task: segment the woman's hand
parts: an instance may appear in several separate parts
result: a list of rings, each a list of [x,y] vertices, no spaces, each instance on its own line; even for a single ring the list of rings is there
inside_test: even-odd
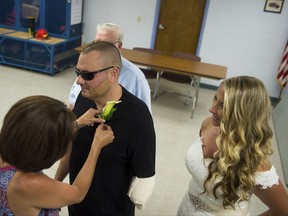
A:
[[[87,111],[81,116],[76,120],[78,128],[81,128],[87,126],[93,126],[95,122],[96,123],[103,123],[106,121],[103,119],[98,117],[98,115],[100,112],[100,111],[96,109],[91,108]]]
[[[93,145],[97,145],[98,146],[102,149],[105,146],[111,143],[114,139],[114,134],[110,126],[102,123],[97,128],[94,135]]]

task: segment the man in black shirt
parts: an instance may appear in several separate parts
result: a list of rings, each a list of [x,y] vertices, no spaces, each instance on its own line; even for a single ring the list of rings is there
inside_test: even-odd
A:
[[[121,68],[121,57],[119,51],[114,45],[107,42],[99,41],[88,46],[81,52],[76,69],[78,77],[77,82],[81,87],[82,90],[76,101],[73,111],[78,117],[91,108],[95,109],[95,113],[101,111],[108,101],[122,101],[114,106],[115,110],[111,119],[105,122],[113,129],[115,138],[112,144],[103,149],[99,157],[93,180],[90,189],[82,203],[75,205],[69,206],[69,215],[76,216],[96,215],[115,216],[133,216],[135,211],[135,205],[140,209],[144,207],[154,188],[155,162],[155,147],[156,143],[155,132],[152,117],[148,108],[145,103],[130,93],[118,83],[118,79]],[[62,159],[55,178],[62,181],[70,171],[70,182],[74,181],[76,177],[87,157],[97,124],[91,126],[87,126],[80,129],[70,152]]]

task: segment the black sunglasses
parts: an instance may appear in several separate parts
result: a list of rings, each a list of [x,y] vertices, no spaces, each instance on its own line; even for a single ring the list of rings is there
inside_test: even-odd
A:
[[[81,76],[84,80],[89,81],[94,79],[95,74],[99,73],[112,68],[116,66],[109,66],[109,67],[99,70],[92,72],[80,72],[80,70],[75,67],[75,72],[77,76],[81,75]]]

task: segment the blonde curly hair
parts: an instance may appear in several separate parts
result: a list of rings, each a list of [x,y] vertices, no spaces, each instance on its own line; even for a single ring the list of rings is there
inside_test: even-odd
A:
[[[240,76],[224,80],[221,85],[224,87],[224,98],[223,117],[220,124],[220,135],[217,137],[216,142],[219,150],[214,154],[215,160],[211,162],[208,168],[209,174],[204,184],[205,192],[207,191],[208,186],[212,181],[212,190],[215,197],[219,199],[219,193],[215,191],[220,189],[224,207],[229,206],[234,207],[237,202],[248,200],[254,188],[254,175],[260,165],[264,162],[268,161],[267,157],[273,153],[271,139],[273,134],[269,124],[269,120],[271,113],[271,103],[266,89],[261,81],[254,77],[244,76]]]

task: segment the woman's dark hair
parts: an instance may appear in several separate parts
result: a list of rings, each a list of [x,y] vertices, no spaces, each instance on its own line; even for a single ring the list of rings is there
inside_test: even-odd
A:
[[[39,171],[50,167],[65,154],[76,132],[75,115],[67,108],[65,104],[58,100],[45,96],[30,96],[20,100],[13,105],[5,116],[0,134],[0,155],[3,161],[15,166],[18,169],[27,172]]]

